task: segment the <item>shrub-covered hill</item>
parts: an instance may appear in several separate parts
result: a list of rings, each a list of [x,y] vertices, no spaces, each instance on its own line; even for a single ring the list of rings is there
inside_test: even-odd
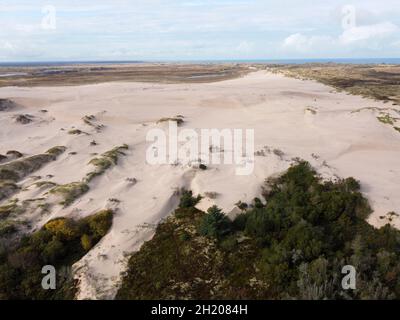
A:
[[[193,198],[191,192],[184,193],[179,207],[174,214],[158,226],[154,238],[143,245],[141,249],[130,257],[128,269],[116,298],[121,299],[400,299],[400,232],[389,225],[377,230],[365,221],[371,210],[365,198],[361,195],[359,182],[351,178],[335,182],[322,182],[307,162],[299,162],[280,177],[267,182],[264,191],[266,205],[258,199],[232,222],[216,207],[210,208],[206,214],[194,208],[199,198]],[[344,290],[341,283],[344,276],[341,272],[344,265],[353,265],[357,271],[356,290]]]
[[[109,230],[112,224],[113,212],[109,210],[103,210],[91,216],[76,221],[68,218],[60,218],[50,221],[41,229],[29,235],[24,236],[19,243],[7,247],[0,241],[0,300],[16,299],[31,300],[66,300],[74,299],[76,291],[76,284],[72,277],[70,267],[88,252]],[[41,283],[44,276],[41,269],[47,265],[55,266],[57,278],[55,290],[44,290]]]

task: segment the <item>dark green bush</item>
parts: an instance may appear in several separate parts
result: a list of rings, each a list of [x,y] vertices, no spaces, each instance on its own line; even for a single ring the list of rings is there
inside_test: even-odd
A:
[[[209,208],[206,215],[203,218],[199,226],[199,231],[201,235],[206,236],[212,238],[219,239],[224,236],[228,234],[231,230],[232,226],[230,225],[232,224],[228,217],[216,206],[212,206],[214,207]]]
[[[179,208],[190,208],[196,206],[198,203],[202,198],[199,194],[197,197],[193,197],[193,193],[192,191],[184,190],[183,189],[182,194],[180,199]]]
[[[0,299],[25,299],[29,300],[46,299],[73,299],[76,289],[73,280],[64,277],[60,271],[70,267],[90,250],[108,231],[111,226],[113,214],[111,210],[104,210],[92,216],[76,221],[66,218],[60,218],[50,221],[41,229],[30,235],[23,237],[17,247],[3,251],[0,255]],[[57,269],[57,290],[43,290],[41,286],[42,275],[41,268],[49,263]]]
[[[283,175],[268,181],[265,206],[260,200],[254,200],[254,206],[236,217],[231,223],[217,206],[210,208],[208,213],[192,214],[190,209],[177,209],[176,216],[180,215],[183,219],[173,219],[162,224],[157,229],[155,237],[130,259],[128,272],[118,296],[120,298],[157,299],[179,298],[216,299],[400,299],[400,232],[388,224],[378,230],[365,221],[371,211],[367,201],[360,192],[360,184],[353,178],[332,182],[323,182],[307,162],[299,161]],[[341,282],[343,276],[341,270],[344,265],[353,265],[357,272],[357,290],[343,290]],[[176,236],[177,230],[192,230],[197,226],[198,233],[185,240]],[[184,193],[184,203],[193,204],[192,193]],[[172,284],[186,284],[182,288]],[[205,282],[198,282],[200,277]]]

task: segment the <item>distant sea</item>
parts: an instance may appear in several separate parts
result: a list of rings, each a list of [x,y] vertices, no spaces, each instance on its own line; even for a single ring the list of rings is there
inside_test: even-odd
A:
[[[342,59],[264,59],[242,60],[168,60],[162,60],[130,61],[57,61],[25,62],[0,62],[0,67],[35,67],[63,66],[92,64],[96,65],[119,64],[161,63],[208,63],[212,64],[217,63],[250,63],[273,64],[297,64],[320,63],[332,63],[355,64],[400,64],[400,58],[344,58]]]

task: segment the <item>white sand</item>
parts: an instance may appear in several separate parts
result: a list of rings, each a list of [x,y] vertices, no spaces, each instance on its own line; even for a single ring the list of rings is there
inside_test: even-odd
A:
[[[55,207],[52,213],[34,221],[37,227],[56,216],[87,216],[107,207],[118,207],[111,232],[76,265],[76,277],[81,278],[79,299],[111,298],[115,295],[120,272],[124,270],[126,255],[140,248],[143,241],[150,239],[154,231],[151,225],[156,224],[177,206],[178,198],[173,191],[179,187],[191,188],[195,193],[216,192],[220,194],[215,200],[204,199],[199,207],[205,209],[215,203],[229,213],[233,210],[237,201],[250,201],[261,192],[260,188],[265,178],[285,170],[294,156],[306,159],[325,177],[345,177],[352,176],[361,181],[363,192],[375,210],[369,222],[378,227],[385,222],[378,217],[392,211],[400,212],[400,134],[390,127],[377,121],[378,111],[366,110],[355,113],[350,112],[365,107],[388,108],[387,104],[336,92],[331,88],[312,81],[303,81],[265,72],[257,72],[239,79],[207,84],[175,84],[109,83],[74,87],[26,88],[0,88],[0,97],[13,99],[23,105],[23,109],[0,113],[0,154],[10,150],[18,150],[28,155],[40,153],[56,145],[64,145],[69,148],[60,158],[38,171],[35,175],[55,175],[49,180],[59,183],[78,181],[92,168],[87,164],[95,152],[101,153],[125,143],[130,147],[126,156],[121,158],[118,164],[90,184],[90,191],[68,208]],[[189,167],[165,165],[151,166],[146,164],[145,155],[149,144],[144,141],[148,130],[157,127],[164,128],[165,124],[156,125],[156,121],[162,117],[169,117],[184,114],[186,122],[182,128],[255,128],[256,152],[266,146],[282,150],[286,154],[280,157],[272,153],[256,157],[254,174],[247,176],[235,176],[235,166],[212,165],[204,172]],[[100,123],[107,126],[99,133],[83,123],[81,117],[94,114]],[[36,116],[35,122],[27,125],[17,124],[11,121],[13,114],[27,113]],[[37,190],[30,188],[16,195],[20,200],[41,196]],[[74,136],[67,133],[73,126],[91,134]],[[137,184],[131,186],[125,178],[137,178]],[[120,205],[110,204],[109,198],[121,199]],[[400,227],[400,218],[392,222],[396,227]],[[26,179],[20,183],[26,186],[33,181]],[[93,139],[98,142],[98,146],[88,146]],[[316,114],[306,110],[307,106],[317,110]],[[47,109],[49,113],[40,113],[40,109]],[[67,155],[74,150],[78,155]]]

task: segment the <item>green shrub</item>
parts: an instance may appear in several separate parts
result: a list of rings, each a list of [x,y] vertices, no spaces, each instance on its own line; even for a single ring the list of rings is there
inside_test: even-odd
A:
[[[197,197],[193,197],[193,192],[191,191],[183,190],[180,200],[179,207],[182,208],[190,208],[195,206],[199,203],[202,198],[199,194]]]
[[[206,236],[211,238],[220,239],[231,231],[231,222],[221,210],[216,206],[212,206],[214,207],[209,208],[206,215],[203,218],[199,226],[199,231],[201,235]]]
[[[232,224],[233,229],[237,231],[242,231],[245,229],[247,221],[248,215],[244,213],[240,213],[242,214],[237,215],[233,221]]]
[[[79,228],[75,221],[70,219],[64,218],[59,218],[52,220],[46,224],[45,224],[44,228],[57,238],[61,240],[72,240],[77,238],[79,234]]]
[[[110,228],[112,223],[113,211],[111,210],[104,210],[94,215],[88,217],[84,219],[84,221],[88,226],[91,233],[96,238],[101,238],[107,233]]]
[[[111,226],[112,214],[111,210],[105,210],[96,214],[77,221],[66,218],[58,218],[48,222],[43,228],[29,235],[24,236],[19,242],[1,252],[0,253],[0,299],[17,299],[38,300],[47,299],[51,300],[58,299],[73,299],[76,292],[76,284],[72,278],[66,277],[62,270],[68,269],[91,249],[108,231]],[[57,271],[57,283],[56,290],[43,290],[41,285],[42,277],[41,268],[47,264],[54,265]]]
[[[81,243],[82,247],[85,251],[89,251],[92,247],[92,239],[89,235],[85,234],[83,234],[81,238]]]
[[[66,147],[64,146],[57,146],[52,148],[45,152],[47,153],[55,156],[59,156],[60,155],[66,151]]]
[[[388,224],[378,230],[365,221],[372,209],[360,192],[360,183],[352,178],[331,182],[322,181],[310,165],[303,161],[299,161],[280,176],[269,180],[266,205],[255,199],[254,206],[236,217],[232,224],[217,207],[210,208],[207,213],[202,213],[192,207],[192,193],[186,192],[182,196],[189,207],[178,208],[174,216],[159,225],[153,238],[131,257],[128,270],[117,296],[123,299],[167,299],[171,298],[190,299],[400,299],[400,231]],[[353,265],[357,271],[357,290],[343,290],[341,283],[341,270],[344,265]],[[182,230],[192,230],[190,239],[182,235]],[[381,219],[393,220],[396,214],[390,213]]]

